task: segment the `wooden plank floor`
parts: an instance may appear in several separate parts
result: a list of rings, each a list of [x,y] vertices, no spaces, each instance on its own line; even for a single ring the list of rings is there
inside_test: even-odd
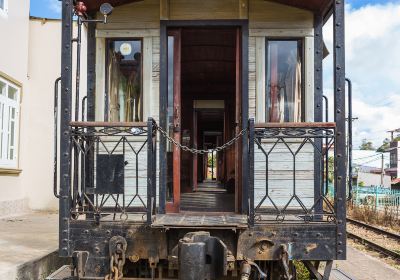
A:
[[[235,195],[227,192],[223,187],[223,186],[214,181],[206,181],[206,182],[199,184],[197,192],[185,193],[181,194],[181,211],[206,212],[235,212]]]
[[[206,181],[206,182],[199,184],[197,192],[187,193],[183,193],[181,196],[181,213],[175,214],[157,215],[152,227],[160,228],[207,228],[211,227],[216,228],[247,228],[248,224],[247,215],[234,214],[235,206],[235,195],[228,193],[223,187],[223,186],[214,181]]]
[[[211,213],[203,214],[196,212],[183,212],[176,214],[162,214],[156,215],[155,221],[153,222],[152,227],[159,228],[207,228],[211,227],[216,228],[248,228],[247,220],[247,216],[238,214],[228,213]]]

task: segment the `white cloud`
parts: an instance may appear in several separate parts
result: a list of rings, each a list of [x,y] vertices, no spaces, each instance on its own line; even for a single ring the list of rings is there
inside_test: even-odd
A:
[[[400,127],[400,116],[399,112],[400,102],[400,2],[381,5],[370,5],[357,9],[353,9],[347,4],[346,11],[346,75],[353,80],[353,108],[354,116],[359,118],[354,124],[354,131],[355,145],[359,144],[363,138],[373,141],[376,146],[380,145],[383,139],[389,136],[385,131]],[[333,108],[332,85],[332,54],[324,63],[326,84],[325,91],[331,100],[330,108]],[[332,50],[332,20],[330,20],[324,30],[325,40],[330,50]]]
[[[61,12],[61,2],[57,0],[48,0],[47,3],[48,1],[48,6],[51,11],[55,13],[60,14]]]

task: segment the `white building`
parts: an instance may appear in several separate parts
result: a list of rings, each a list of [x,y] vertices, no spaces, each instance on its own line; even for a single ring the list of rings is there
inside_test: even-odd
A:
[[[61,21],[29,17],[30,0],[0,0],[0,33],[2,37],[0,47],[0,169],[0,216],[22,213],[30,209],[35,210],[57,210],[58,202],[53,195],[53,163],[54,81],[60,76],[61,34]],[[85,92],[84,84],[81,91]],[[83,74],[86,69],[83,64]]]

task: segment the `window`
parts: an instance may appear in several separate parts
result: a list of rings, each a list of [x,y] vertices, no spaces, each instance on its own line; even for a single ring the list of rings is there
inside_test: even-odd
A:
[[[303,40],[271,40],[267,39],[266,44],[266,76],[266,122],[300,122],[303,118],[302,106],[303,94]]]
[[[4,79],[0,77],[0,168],[17,168],[18,166],[17,161],[19,121],[19,110],[20,88]]]
[[[111,122],[135,122],[143,120],[143,114],[142,59],[142,41],[137,39],[127,40],[109,40],[107,51],[107,79],[106,83],[107,93],[107,99],[106,114]]]
[[[393,151],[391,151],[390,156],[390,166],[393,167],[397,167],[397,149]]]
[[[3,14],[3,15],[7,15],[8,11],[8,0],[0,0],[0,15]]]

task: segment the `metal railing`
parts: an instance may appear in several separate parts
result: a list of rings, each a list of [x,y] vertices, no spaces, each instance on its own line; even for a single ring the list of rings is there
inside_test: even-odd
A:
[[[337,198],[335,194],[337,186],[328,188],[326,182],[329,176],[337,178],[334,147],[336,138],[336,125],[332,123],[272,123],[256,124],[250,119],[248,134],[249,177],[248,184],[242,187],[248,188],[249,198],[249,224],[252,225],[256,222],[335,222]],[[151,224],[156,213],[157,179],[156,175],[157,165],[157,134],[159,130],[154,120],[150,118],[147,123],[71,122],[71,163],[70,214],[73,219],[101,221],[117,221],[134,220]],[[321,172],[319,188],[314,189],[315,169]],[[328,156],[329,150],[333,156],[332,161]]]
[[[372,186],[368,187],[354,186],[352,191],[353,195],[353,201],[356,206],[367,206],[372,207],[378,210],[385,210],[385,208],[398,212],[400,211],[400,190],[392,190],[392,189],[379,186]]]
[[[282,222],[286,221],[305,222],[334,222],[336,218],[335,209],[336,198],[329,196],[329,190],[323,182],[331,174],[336,175],[335,164],[328,159],[327,154],[334,148],[336,136],[336,127],[334,123],[267,123],[254,125],[254,121],[250,121],[249,128],[250,190],[250,223],[259,222]],[[321,181],[318,189],[314,189],[314,170],[321,170]],[[315,160],[315,154],[320,160]]]
[[[156,210],[156,168],[157,134],[156,125],[154,119],[149,119],[147,123],[116,123],[94,122],[74,122],[70,123],[72,144],[71,159],[71,215],[73,219],[117,221],[134,220],[151,222]]]

